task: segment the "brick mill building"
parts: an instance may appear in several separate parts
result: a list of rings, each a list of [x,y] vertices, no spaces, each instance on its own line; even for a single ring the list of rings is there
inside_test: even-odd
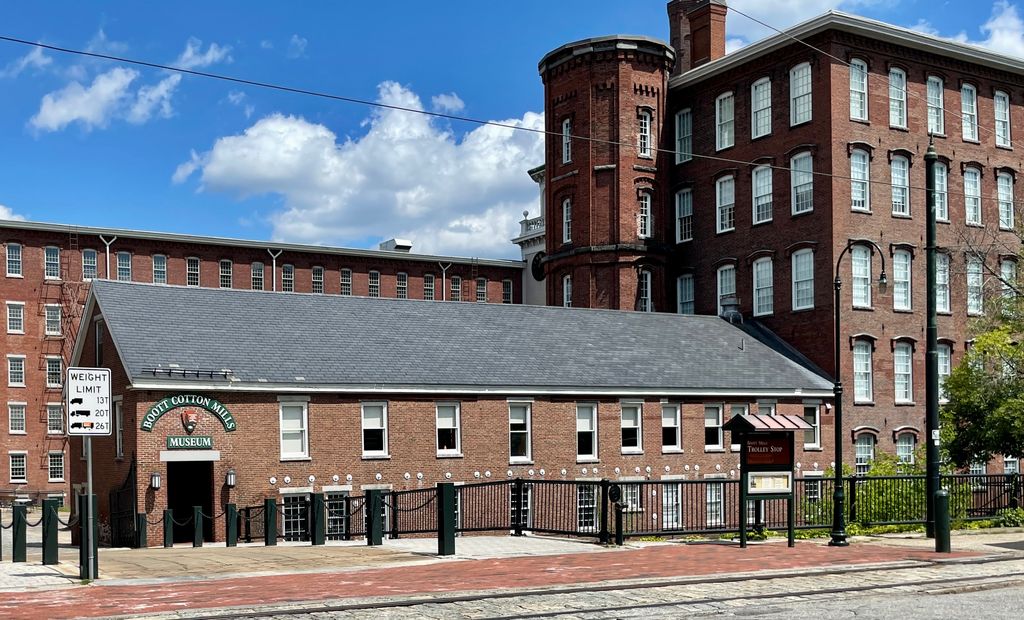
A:
[[[15,221],[0,221],[0,243],[3,265],[0,280],[4,329],[0,329],[0,348],[3,352],[4,377],[0,384],[0,406],[6,418],[7,432],[0,432],[0,499],[63,497],[69,488],[69,455],[62,404],[63,370],[69,361],[90,282],[99,279],[188,286],[434,300],[522,304],[522,263],[518,261],[434,256],[410,253],[409,243],[396,240],[383,244],[388,250],[365,250]]]
[[[725,55],[726,5],[718,0],[673,0],[667,4],[672,45],[644,37],[611,35],[562,45],[539,61],[548,139],[543,173],[545,248],[537,257],[550,305],[704,314],[735,312],[781,337],[829,374],[838,371],[845,385],[844,423],[858,470],[865,469],[878,448],[909,460],[924,438],[925,364],[925,151],[932,134],[938,154],[938,281],[939,373],[946,376],[968,346],[968,323],[1016,277],[1018,252],[1016,182],[1021,170],[1019,133],[1024,126],[1024,60],[844,13],[830,12]],[[837,271],[843,283],[840,308],[833,307],[833,288],[837,259],[850,246]],[[842,369],[834,369],[832,348],[837,335],[843,347]],[[884,263],[890,286],[885,294],[874,286]],[[833,316],[841,313],[844,333],[834,334]]]
[[[169,507],[181,518],[199,505],[208,516],[222,512],[227,503],[259,506],[265,498],[282,498],[287,526],[291,500],[298,506],[311,493],[325,493],[328,505],[372,489],[404,490],[433,487],[436,482],[468,483],[511,479],[657,481],[738,479],[739,455],[721,426],[732,415],[743,412],[793,414],[811,423],[797,438],[795,456],[806,475],[822,475],[831,451],[821,443],[820,417],[831,395],[831,381],[755,338],[744,327],[715,317],[493,304],[433,304],[420,301],[153,285],[100,280],[92,284],[73,358],[75,364],[111,368],[115,416],[112,436],[92,438],[101,521],[111,522],[110,492],[128,485],[124,517],[132,524],[136,511],[156,516]],[[573,523],[592,524],[597,507],[581,496],[572,500]],[[78,441],[73,444],[74,481],[85,480]],[[708,514],[723,514],[722,494],[708,491]],[[654,512],[680,514],[682,506],[668,507],[660,497]],[[222,540],[222,519],[205,537]],[[150,525],[149,541],[161,541],[160,526]]]

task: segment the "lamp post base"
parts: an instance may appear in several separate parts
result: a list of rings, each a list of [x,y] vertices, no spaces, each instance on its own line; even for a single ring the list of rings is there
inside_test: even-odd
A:
[[[837,547],[841,547],[850,546],[845,532],[832,532],[830,535],[832,539],[828,542],[828,546]]]

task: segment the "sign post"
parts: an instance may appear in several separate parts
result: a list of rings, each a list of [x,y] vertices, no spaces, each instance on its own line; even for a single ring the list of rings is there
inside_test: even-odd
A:
[[[86,508],[84,519],[79,519],[83,524],[81,541],[86,547],[87,568],[84,572],[85,578],[91,580],[96,579],[96,541],[93,534],[94,528],[93,459],[91,441],[91,436],[110,436],[112,427],[111,397],[110,390],[110,370],[103,368],[89,368],[73,367],[67,369],[66,394],[67,427],[69,436],[83,436],[83,447],[87,460],[87,483]]]

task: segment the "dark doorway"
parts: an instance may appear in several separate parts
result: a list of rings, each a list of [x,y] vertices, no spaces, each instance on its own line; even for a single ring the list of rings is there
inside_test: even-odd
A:
[[[168,508],[172,510],[175,523],[173,528],[174,542],[192,542],[194,538],[194,524],[191,519],[194,506],[201,506],[204,514],[208,516],[214,516],[212,508],[213,498],[213,463],[208,461],[199,462],[168,462],[167,489]],[[203,540],[209,542],[213,541],[213,524],[211,519],[203,518]],[[187,522],[184,526],[178,524]]]

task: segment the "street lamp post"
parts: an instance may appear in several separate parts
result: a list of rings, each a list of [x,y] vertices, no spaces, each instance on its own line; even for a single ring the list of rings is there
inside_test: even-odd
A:
[[[882,264],[878,282],[880,292],[884,292],[887,286],[884,254],[881,249],[875,242],[864,239],[849,240],[837,259],[835,268],[834,289],[834,362],[835,366],[834,401],[834,473],[833,516],[830,546],[848,546],[845,528],[845,498],[842,469],[843,459],[843,428],[842,424],[843,390],[841,374],[841,321],[840,298],[842,283],[840,276],[840,267],[843,257],[856,245],[869,245],[879,254]]]

